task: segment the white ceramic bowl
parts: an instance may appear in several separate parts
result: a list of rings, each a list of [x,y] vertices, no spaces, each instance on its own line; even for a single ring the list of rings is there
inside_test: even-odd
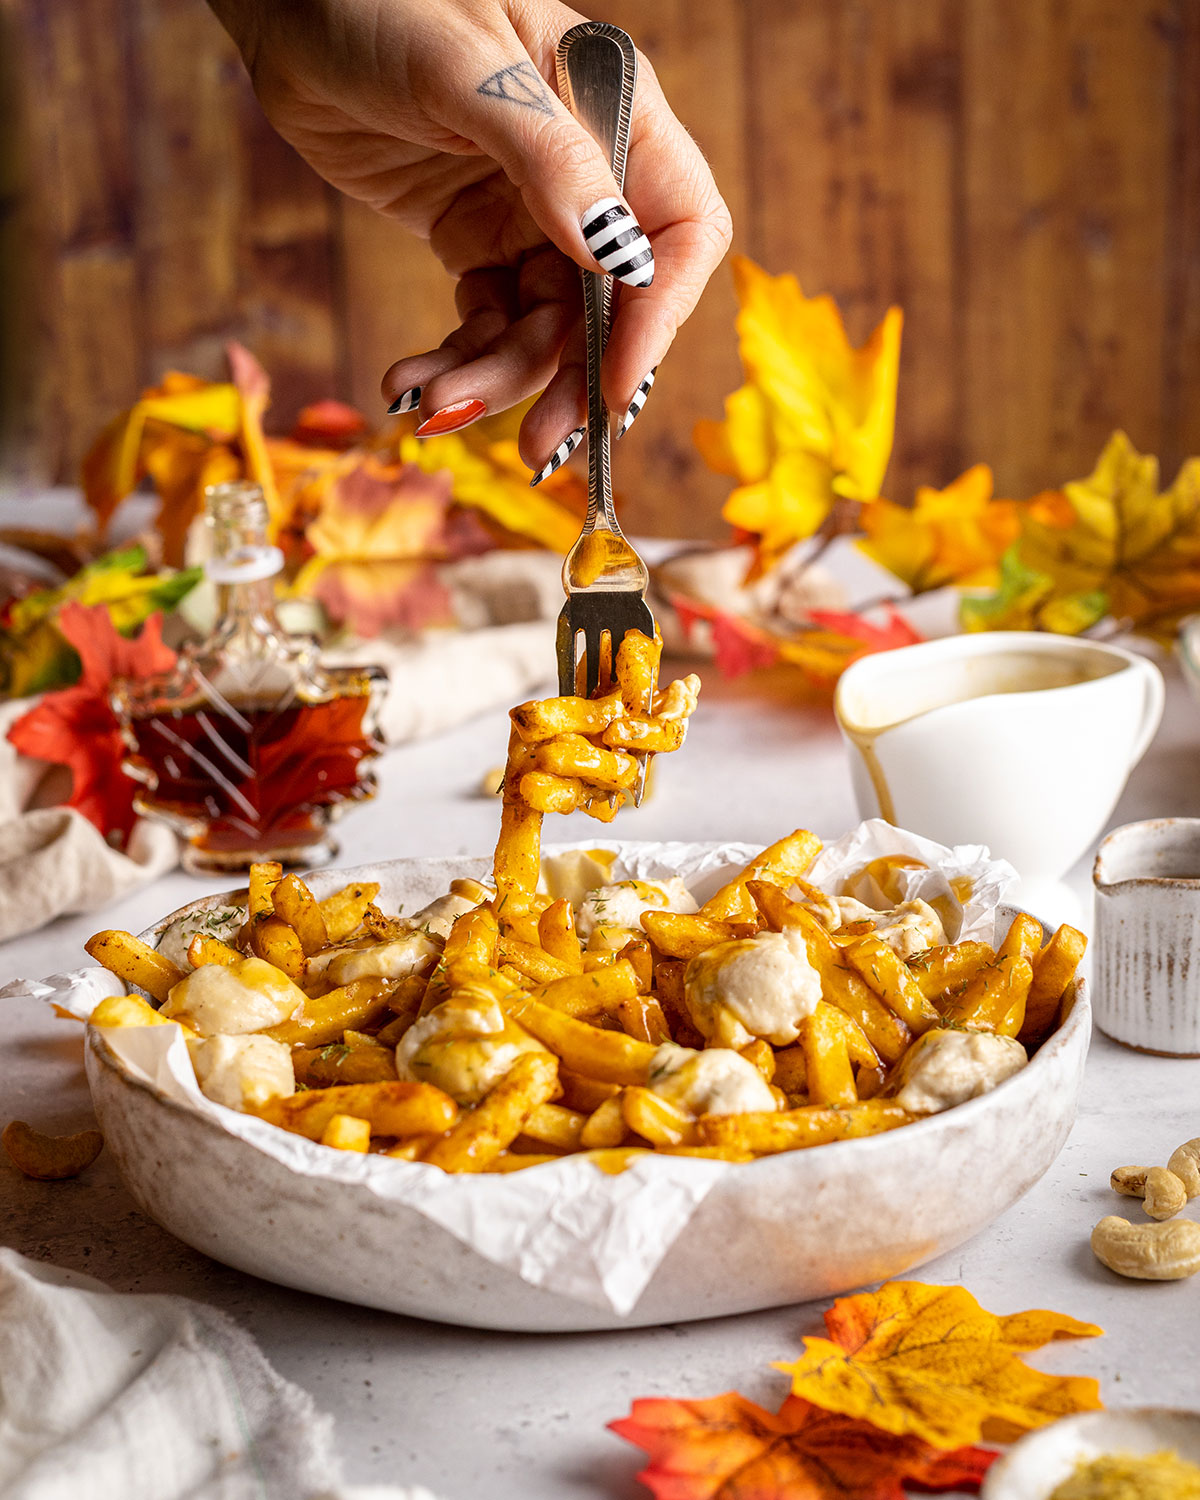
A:
[[[1020,1198],[1047,1170],[1064,1144],[1075,1115],[1089,1039],[1090,1010],[1082,981],[1065,1004],[1065,1020],[1024,1069],[987,1095],[892,1133],[774,1156],[732,1167],[716,1181],[665,1255],[635,1307],[626,1316],[536,1287],[482,1257],[446,1230],[409,1207],[382,1199],[363,1184],[304,1176],[201,1113],[135,1078],[118,1062],[101,1031],[88,1029],[87,1070],[99,1124],[135,1202],[169,1232],[217,1260],[271,1281],[359,1304],[462,1325],[531,1331],[609,1329],[712,1317],[823,1298],[912,1270],[970,1238]],[[379,880],[385,910],[410,899],[423,861],[400,861],[310,877],[318,896],[350,880]],[[595,1193],[618,1193],[621,1179],[596,1173]],[[463,859],[451,874],[480,874],[486,862]],[[185,912],[230,903],[229,893],[192,904]],[[506,1178],[518,1196],[537,1168]],[[181,911],[142,936],[154,941]]]
[[[981,1500],[1045,1500],[1062,1481],[1070,1477],[1079,1462],[1118,1452],[1143,1456],[1171,1449],[1182,1459],[1200,1463],[1200,1413],[1159,1407],[1109,1409],[1072,1415],[1025,1435],[990,1468],[981,1492]]]

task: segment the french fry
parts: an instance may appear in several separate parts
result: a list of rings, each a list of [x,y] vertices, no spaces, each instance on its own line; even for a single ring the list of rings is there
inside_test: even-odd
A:
[[[909,961],[908,966],[924,997],[936,1004],[939,999],[960,988],[982,968],[996,959],[996,953],[990,945],[977,941],[964,941],[952,945],[926,950]]]
[[[282,865],[277,862],[256,862],[251,865],[249,873],[249,918],[251,922],[272,914],[274,910],[272,897],[274,886],[282,877]]]
[[[1042,946],[1043,938],[1042,924],[1034,917],[1027,913],[1017,913],[1006,935],[997,952],[997,957],[1024,957],[1032,963]]]
[[[448,966],[457,961],[472,964],[484,969],[491,969],[496,961],[500,932],[498,920],[493,910],[487,906],[478,906],[456,917],[445,943],[441,961]]]
[[[536,946],[516,938],[501,936],[499,943],[499,956],[501,961],[510,964],[535,984],[541,985],[572,976],[572,971],[568,966]]]
[[[333,1086],[391,1081],[397,1078],[394,1050],[386,1046],[353,1047],[343,1043],[333,1043],[319,1048],[297,1048],[291,1053],[295,1080],[310,1090]]]
[[[670,957],[689,960],[717,943],[750,935],[755,929],[698,914],[685,914],[661,911],[645,911],[642,917],[642,926],[647,935],[661,953]]]
[[[1085,953],[1087,940],[1083,933],[1067,925],[1059,927],[1049,942],[1033,960],[1033,973],[1023,1020],[1016,1034],[1028,1046],[1038,1045],[1053,1028],[1058,1018],[1062,997]]]
[[[166,999],[172,987],[186,977],[181,969],[162,954],[128,932],[117,930],[106,930],[93,935],[84,946],[87,953],[125,983],[141,988],[161,1002]]]
[[[227,967],[239,962],[244,956],[240,951],[219,939],[202,933],[196,933],[190,941],[187,952],[188,961],[194,968],[209,964],[217,964]]]
[[[503,1151],[483,1170],[489,1174],[514,1172],[562,1159],[560,1155],[553,1153],[534,1153]]]
[[[696,1145],[696,1128],[692,1116],[678,1106],[647,1088],[634,1086],[623,1089],[620,1100],[624,1121],[629,1130],[658,1146]]]
[[[562,1151],[573,1151],[579,1147],[580,1137],[586,1118],[585,1114],[559,1104],[545,1103],[534,1109],[523,1126],[522,1134],[535,1142],[553,1147]]]
[[[774,1075],[770,1081],[789,1095],[799,1094],[807,1092],[807,1075],[803,1046],[795,1045],[774,1052]]]
[[[624,1002],[634,1000],[638,995],[637,975],[632,965],[623,960],[587,973],[569,974],[529,991],[529,999],[547,1006],[566,1015],[583,1019],[599,1014],[617,1011]]]
[[[618,957],[630,963],[634,967],[639,989],[644,993],[649,992],[653,985],[654,971],[650,943],[645,938],[632,938],[620,949]]]
[[[586,1120],[581,1131],[580,1146],[585,1149],[602,1149],[619,1147],[625,1139],[628,1133],[623,1110],[623,1091],[603,1101]]]
[[[747,888],[749,880],[763,880],[775,885],[787,885],[792,878],[805,874],[822,847],[816,835],[807,830],[798,830],[764,849],[739,875],[720,888],[701,908],[703,915],[717,919],[749,921],[754,919],[755,904]]]
[[[380,887],[378,882],[350,884],[319,902],[325,924],[329,944],[341,943],[353,935],[362,924],[368,908],[378,896]]]
[[[619,1092],[619,1085],[589,1078],[573,1072],[564,1065],[560,1065],[559,1074],[560,1085],[563,1091],[561,1103],[571,1109],[589,1116],[606,1099]]]
[[[544,951],[574,972],[582,972],[583,964],[582,952],[576,931],[572,904],[564,898],[552,902],[540,915],[537,922],[538,941]]]
[[[610,748],[635,753],[668,753],[679,749],[686,736],[687,720],[662,720],[642,715],[628,715],[617,719],[604,730],[601,736],[604,744]]]
[[[603,748],[582,736],[568,734],[540,744],[534,753],[533,771],[565,779],[578,778],[590,787],[605,790],[626,790],[636,781],[639,770],[637,761],[629,753]],[[522,779],[522,794],[528,798],[528,772]]]
[[[339,1113],[367,1120],[372,1135],[403,1137],[438,1134],[450,1128],[458,1117],[458,1108],[452,1098],[431,1084],[400,1081],[347,1085],[305,1091],[291,1096],[274,1098],[251,1111],[268,1122],[318,1142],[332,1118]]]
[[[250,930],[250,947],[255,955],[272,964],[296,983],[303,982],[307,967],[306,957],[299,937],[293,928],[281,918],[273,914],[253,919]]]
[[[659,1146],[655,1148],[659,1155],[682,1156],[738,1162],[748,1162],[754,1159],[753,1152],[741,1151],[725,1146],[705,1145],[682,1145],[678,1146]]]
[[[641,1158],[650,1154],[646,1148],[638,1147],[594,1148],[583,1153],[584,1158],[606,1175],[619,1175]]]
[[[627,1034],[636,1039],[657,1046],[672,1039],[670,1030],[659,1002],[652,997],[641,994],[622,1001],[617,1013],[623,1029]]]
[[[845,1035],[837,1019],[839,1012],[822,1001],[800,1024],[800,1044],[804,1052],[808,1094],[813,1105],[847,1105],[855,1103],[858,1098]]]
[[[539,814],[554,814],[567,815],[585,806],[590,796],[589,789],[581,779],[552,773],[539,769],[526,771],[519,783],[521,799],[528,807]]]
[[[387,1012],[392,982],[378,979],[359,979],[319,997],[308,997],[295,1015],[262,1033],[286,1045],[325,1046],[339,1040],[347,1027],[358,1028],[371,1023]],[[380,1130],[380,1134],[393,1133]]]
[[[320,1144],[336,1149],[354,1152],[365,1153],[369,1150],[371,1128],[368,1120],[348,1114],[335,1114],[330,1119],[320,1137]]]
[[[827,931],[811,913],[798,904],[793,904],[788,923],[800,928],[805,938],[810,961],[821,977],[823,998],[843,1011],[858,1024],[878,1055],[889,1063],[897,1061],[910,1044],[912,1037],[906,1025],[883,1004],[860,976],[843,965],[841,959],[842,952]]]
[[[426,1134],[411,1137],[405,1140],[398,1141],[383,1150],[382,1154],[394,1159],[413,1161],[419,1160],[425,1151],[438,1139],[438,1135]]]
[[[98,1003],[89,1016],[89,1024],[101,1028],[118,1028],[154,1025],[179,1025],[186,1039],[196,1038],[198,1034],[183,1023],[164,1016],[160,1012],[139,996],[126,995],[106,997]]]
[[[1023,1020],[1033,972],[1028,960],[1018,957],[1003,957],[979,970],[961,991],[942,1004],[942,1014],[946,1022],[981,1030],[1000,1031],[1005,1022],[1014,1029],[1003,1034],[1017,1035]]]
[[[547,1103],[557,1086],[557,1059],[544,1052],[527,1052],[520,1055],[504,1077],[494,1085],[475,1108],[463,1114],[447,1133],[424,1153],[423,1161],[447,1171],[478,1172],[486,1169],[522,1132],[534,1111]]]
[[[522,892],[526,901],[536,887],[540,872],[541,814],[523,802],[520,793],[520,768],[512,766],[512,761],[521,744],[515,726],[509,740],[510,764],[505,777],[500,831],[494,855],[493,872],[497,895],[497,916],[501,913],[501,902],[507,897],[511,900]]]
[[[860,1068],[856,1074],[856,1086],[860,1100],[873,1099],[879,1095],[887,1081],[888,1073],[883,1064],[880,1063],[870,1068]]]
[[[762,921],[772,931],[781,932],[788,921],[794,904],[782,887],[763,879],[753,879],[746,882],[746,889]]]
[[[740,1049],[740,1055],[753,1064],[762,1075],[767,1083],[771,1084],[774,1080],[776,1055],[771,1045],[760,1038],[756,1039]]]
[[[528,702],[511,710],[510,718],[523,742],[532,744],[564,734],[596,735],[600,733],[625,710],[618,694],[614,693],[601,698],[563,697]]]
[[[559,1057],[572,1072],[605,1082],[621,1084],[646,1084],[649,1067],[657,1049],[649,1044],[638,1041],[620,1032],[606,1031],[569,1016],[541,1002],[523,998],[512,1004],[511,1013],[520,1024]]]
[[[652,638],[640,631],[630,630],[624,636],[617,650],[614,666],[614,675],[624,708],[629,713],[647,713],[651,710],[658,667],[661,654],[661,641]]]
[[[273,911],[296,932],[305,955],[310,956],[320,951],[329,944],[328,932],[323,912],[308,886],[295,874],[288,874],[278,881],[272,892]]]
[[[940,1023],[941,1018],[936,1008],[923,995],[913,974],[894,950],[877,937],[864,937],[843,948],[844,960],[856,971],[887,1006],[917,1035]]]
[[[892,1102],[874,1099],[836,1109],[814,1104],[787,1111],[704,1116],[696,1123],[700,1143],[757,1155],[771,1154],[879,1133],[905,1125],[914,1118]]]

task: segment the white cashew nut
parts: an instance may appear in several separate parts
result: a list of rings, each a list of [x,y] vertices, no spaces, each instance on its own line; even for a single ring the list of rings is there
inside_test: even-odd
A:
[[[1185,1206],[1188,1196],[1183,1183],[1174,1172],[1167,1168],[1155,1167],[1146,1173],[1144,1199],[1145,1212],[1152,1218],[1160,1221],[1170,1219]]]
[[[1133,1224],[1117,1216],[1106,1216],[1096,1226],[1091,1235],[1091,1245],[1096,1258],[1109,1269],[1127,1278],[1149,1280],[1171,1280],[1187,1278],[1200,1270],[1200,1224],[1190,1220],[1174,1220],[1170,1222]]]
[[[1181,1182],[1189,1199],[1200,1196],[1200,1137],[1188,1141],[1174,1151],[1168,1163],[1168,1168]]]
[[[1147,1174],[1150,1169],[1144,1166],[1128,1166],[1115,1169],[1110,1176],[1110,1186],[1116,1192],[1123,1195],[1142,1198],[1145,1192]]]

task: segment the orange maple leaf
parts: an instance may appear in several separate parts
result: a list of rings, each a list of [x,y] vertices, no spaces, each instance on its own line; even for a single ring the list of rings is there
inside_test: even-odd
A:
[[[81,656],[82,676],[74,686],[50,693],[11,726],[7,738],[21,754],[69,768],[73,786],[65,805],[75,808],[109,839],[124,845],[136,819],[132,804],[136,784],[120,770],[126,747],[107,695],[116,678],[143,678],[170,670],[177,657],[161,640],[161,614],[149,617],[136,640],[125,639],[117,631],[104,604],[86,607],[72,600],[61,607],[56,627]]]
[[[1031,1311],[1002,1318],[984,1310],[965,1288],[890,1281],[877,1291],[837,1300],[824,1317],[831,1339],[804,1338],[805,1352],[798,1361],[775,1366],[792,1376],[792,1393],[829,1410],[864,1419],[892,1434],[916,1436],[940,1448],[954,1448],[985,1438],[1004,1441],[1072,1412],[1100,1408],[1098,1382],[1086,1377],[1049,1375],[1025,1365],[1017,1354],[1061,1338],[1098,1336],[1102,1329],[1050,1311]]]
[[[611,1429],[649,1454],[651,1464],[638,1476],[659,1500],[848,1500],[904,1500],[904,1482],[912,1482],[932,1491],[963,1490],[975,1493],[996,1453],[969,1446],[945,1453],[912,1436],[893,1436],[863,1421],[824,1411],[792,1395],[775,1414],[733,1392],[706,1400],[645,1399],[634,1401],[630,1417],[609,1424]]]
[[[861,522],[867,537],[858,546],[917,594],[950,584],[992,586],[999,580],[999,561],[1020,530],[1016,502],[994,498],[992,470],[985,464],[975,464],[942,490],[919,486],[912,508],[881,499],[862,509]]]

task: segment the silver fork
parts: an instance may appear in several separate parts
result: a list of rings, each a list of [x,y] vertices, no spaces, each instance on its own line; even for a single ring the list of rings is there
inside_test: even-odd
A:
[[[656,623],[644,597],[649,580],[647,567],[622,533],[614,508],[611,488],[609,415],[600,389],[601,362],[611,319],[613,288],[610,276],[582,270],[587,347],[588,509],[581,533],[564,561],[563,582],[567,598],[558,620],[557,651],[560,694],[590,696],[611,682],[617,647],[631,629],[654,637]],[[612,24],[588,21],[565,32],[557,48],[557,75],[561,98],[607,153],[618,189],[622,189],[636,71],[636,53],[628,35]],[[645,759],[639,756],[643,768],[633,799],[640,804],[644,788]]]

